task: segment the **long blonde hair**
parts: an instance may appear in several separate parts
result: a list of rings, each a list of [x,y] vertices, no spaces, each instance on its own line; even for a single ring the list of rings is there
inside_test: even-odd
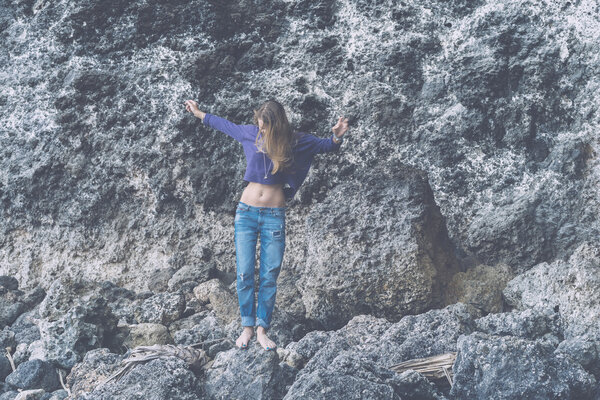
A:
[[[260,118],[263,122],[263,127],[261,135],[257,135],[255,142],[257,148],[261,151],[266,153],[273,162],[272,175],[280,170],[284,170],[290,167],[293,161],[293,154],[292,149],[293,143],[293,132],[288,120],[283,106],[278,102],[274,100],[268,100],[257,109],[254,110],[254,122],[257,126]]]

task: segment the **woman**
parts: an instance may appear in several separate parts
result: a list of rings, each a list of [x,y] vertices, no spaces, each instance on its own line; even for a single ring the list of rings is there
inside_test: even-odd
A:
[[[276,295],[276,281],[279,274],[285,248],[285,201],[291,199],[306,177],[315,154],[339,150],[343,136],[348,129],[348,119],[340,117],[332,129],[333,135],[327,138],[318,138],[309,134],[292,131],[283,106],[275,100],[267,101],[254,111],[254,125],[237,125],[225,119],[199,110],[196,101],[185,100],[186,110],[203,121],[204,125],[220,130],[243,144],[247,165],[244,180],[249,182],[243,192],[237,207],[235,219],[235,236],[238,298],[243,330],[235,344],[240,348],[246,348],[254,333],[254,326],[257,325],[257,340],[265,350],[275,350],[276,344],[265,334],[270,326]],[[255,253],[258,234],[261,238],[258,306],[254,301],[254,283]]]

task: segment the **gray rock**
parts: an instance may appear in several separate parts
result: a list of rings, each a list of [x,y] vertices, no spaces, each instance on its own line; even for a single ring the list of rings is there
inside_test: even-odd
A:
[[[166,359],[155,359],[141,365],[136,366],[132,371],[116,382],[112,381],[104,385],[95,387],[93,391],[80,393],[78,399],[85,400],[132,400],[136,399],[163,400],[179,399],[184,400],[196,400],[203,397],[203,391],[198,379],[188,368],[184,361],[176,357],[170,357]]]
[[[179,292],[175,293],[159,293],[144,300],[135,310],[135,316],[138,323],[154,323],[166,325],[180,318],[185,308],[185,298],[183,294]]]
[[[7,327],[4,328],[4,329],[0,331],[0,348],[5,350],[7,346],[8,347],[14,348],[17,344],[15,332],[11,330]]]
[[[406,316],[396,323],[392,323],[384,319],[365,315],[355,317],[341,329],[330,334],[329,338],[325,343],[312,357],[301,371],[300,376],[313,370],[325,368],[341,353],[360,353],[364,357],[379,363],[383,366],[387,367],[410,359],[433,356],[456,350],[456,341],[460,335],[470,333],[474,330],[474,318],[480,315],[475,308],[458,302],[443,309],[436,309],[420,315]]]
[[[212,315],[212,318],[214,318],[214,311],[202,310],[202,311],[195,313],[172,322],[169,326],[169,330],[173,333],[183,329],[191,329],[195,325],[199,323],[207,317]]]
[[[105,347],[118,348],[120,344],[113,341],[118,338],[117,319],[111,312],[104,299],[93,296],[83,304],[77,305],[71,308],[58,319],[53,321],[40,320],[39,325],[41,339],[32,343],[29,348],[32,358],[38,358],[51,361],[64,368],[69,369],[76,363],[82,360],[85,353],[93,348]]]
[[[358,400],[367,398],[376,399],[392,399],[396,400],[407,399],[446,399],[436,387],[423,376],[414,371],[407,371],[400,375],[370,360],[364,358],[359,354],[340,353],[327,367],[308,374],[302,374],[294,383],[284,398],[285,400],[306,399],[333,399],[337,400],[352,399]]]
[[[20,392],[19,393],[15,398],[14,400],[43,400],[47,399],[45,395],[48,394],[42,389],[31,389],[29,390],[24,390]]]
[[[183,345],[190,345],[192,344],[210,340],[219,339],[225,337],[225,333],[223,328],[219,323],[214,313],[206,315],[206,316],[191,327],[177,330],[173,334],[173,338],[175,343]]]
[[[580,364],[589,372],[593,374],[598,381],[600,378],[600,343],[597,338],[593,338],[585,334],[584,336],[567,339],[561,342],[556,348],[555,353],[560,353],[570,357]]]
[[[0,287],[5,289],[8,290],[17,290],[19,285],[18,280],[15,278],[11,276],[1,275],[0,278]]]
[[[547,335],[553,335],[556,337],[562,337],[562,328],[559,314],[551,309],[527,309],[522,311],[516,310],[512,312],[493,314],[489,314],[481,318],[475,320],[476,330],[493,335],[502,336],[516,336],[524,338],[533,339],[541,338]]]
[[[30,389],[43,389],[48,392],[61,388],[57,370],[57,369],[52,363],[42,360],[34,359],[33,360],[27,361],[19,365],[16,370],[6,377],[6,382],[14,387],[25,390]]]
[[[571,338],[587,334],[600,338],[600,279],[600,247],[594,243],[584,243],[566,260],[559,259],[551,263],[541,263],[510,281],[503,293],[508,303],[520,310],[531,308],[553,308],[560,316],[563,327],[564,338]]]
[[[51,393],[51,396],[47,399],[50,400],[63,400],[67,398],[68,396],[67,390],[61,389]]]
[[[204,387],[207,397],[213,399],[251,398],[258,399],[274,399],[283,397],[294,380],[297,370],[280,361],[276,352],[266,351],[256,342],[251,341],[247,349],[242,350],[235,348],[217,354],[211,367],[206,370]]]
[[[174,272],[174,268],[161,268],[149,274],[147,286],[149,291],[156,292],[163,292],[168,290],[168,283],[172,276]]]
[[[183,284],[187,282],[194,282],[197,284],[208,280],[212,273],[217,268],[213,262],[208,264],[202,264],[186,265],[175,272],[168,282],[168,290],[172,291],[180,289]]]
[[[530,340],[509,336],[496,336],[478,333],[460,337],[457,344],[458,354],[453,367],[454,384],[450,392],[454,398],[467,399],[490,399],[554,398],[575,399],[593,399],[596,384],[595,378],[584,370],[581,365],[570,358],[555,352],[555,345],[542,339]]]
[[[226,325],[234,321],[240,321],[239,306],[235,289],[235,281],[229,288],[225,286],[221,280],[215,278],[197,285],[193,290],[194,295],[200,304],[204,304],[209,303],[208,307],[212,308],[221,325]]]
[[[11,326],[10,330],[14,331],[14,338],[16,343],[20,344],[24,343],[29,344],[34,341],[40,339],[40,333],[37,324],[38,321],[37,310],[35,309],[25,312],[19,316]]]
[[[3,351],[1,355],[0,353],[0,381],[3,381],[7,376],[13,372],[12,367],[9,360],[8,359]]]
[[[38,311],[38,316],[49,321],[54,321],[58,319],[72,307],[84,300],[84,296],[89,296],[92,292],[95,286],[94,282],[88,282],[81,279],[74,279],[69,276],[65,276],[53,281],[50,285],[43,300],[40,304]]]
[[[16,396],[18,396],[19,392],[10,390],[12,391],[3,392],[5,393],[0,394],[0,400],[15,400]]]
[[[113,353],[107,348],[99,348],[88,351],[84,356],[82,361],[74,365],[66,379],[66,385],[70,388],[72,397],[78,399],[81,394],[86,392],[90,392],[103,381],[109,377],[121,367],[121,361],[127,356]]]
[[[173,343],[173,339],[171,336],[167,327],[161,324],[145,323],[128,325],[129,334],[123,343],[123,345],[129,348],[134,348],[138,346],[150,346],[156,344],[169,344]]]
[[[286,363],[298,369],[302,369],[307,362],[314,356],[319,349],[325,345],[333,332],[327,331],[312,331],[307,334],[298,341],[290,343],[288,346],[283,349],[279,349],[281,355]]]
[[[502,312],[504,308],[502,293],[508,281],[515,276],[508,265],[504,264],[494,266],[478,265],[464,272],[459,272],[454,275],[448,286],[446,303],[450,304],[458,302],[467,303],[479,308],[483,313],[495,313]]]
[[[297,283],[306,309],[306,317],[319,321],[326,329],[339,328],[355,315],[367,313],[396,320],[404,315],[423,312],[433,307],[443,306],[445,284],[459,268],[446,232],[444,219],[435,202],[425,174],[404,164],[394,163],[385,168],[373,168],[363,173],[363,186],[357,187],[355,183],[338,184],[328,196],[313,207],[306,220],[307,256]],[[382,235],[393,237],[390,241],[383,240]]]

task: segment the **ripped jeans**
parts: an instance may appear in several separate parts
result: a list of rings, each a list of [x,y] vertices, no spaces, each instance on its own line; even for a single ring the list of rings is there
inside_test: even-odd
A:
[[[242,326],[262,326],[266,329],[270,328],[272,313],[274,308],[277,288],[276,283],[282,263],[285,246],[285,215],[286,207],[254,207],[239,201],[236,211],[235,220],[235,237],[237,276],[237,290]],[[257,308],[255,304],[254,276],[257,238],[260,234],[260,258],[259,283]]]

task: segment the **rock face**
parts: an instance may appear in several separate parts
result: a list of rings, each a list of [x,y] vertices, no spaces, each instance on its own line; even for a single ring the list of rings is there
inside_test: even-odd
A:
[[[355,182],[340,184],[330,191],[327,198],[313,207],[306,220],[305,233],[307,243],[306,264],[295,273],[299,276],[297,286],[301,294],[308,318],[317,320],[326,328],[339,328],[354,315],[366,313],[398,320],[402,315],[418,313],[442,305],[446,283],[458,268],[451,244],[447,236],[444,219],[435,203],[425,175],[407,166],[398,163],[389,165],[387,169],[375,168],[362,174],[364,178],[359,185]],[[381,241],[382,237],[392,237],[394,241]]]
[[[559,313],[563,324],[564,334],[567,339],[587,334],[600,340],[600,274],[600,246],[596,243],[584,243],[566,260],[557,260],[551,263],[542,263],[511,280],[504,291],[507,302],[518,309],[525,309],[542,307],[553,308]]]
[[[458,345],[459,359],[455,361],[454,373],[456,377],[452,391],[458,398],[471,399],[495,398],[500,399],[535,398],[554,398],[587,399],[594,398],[596,387],[596,379],[584,370],[582,366],[565,354],[554,354],[555,346],[542,340],[530,340],[512,337],[495,337],[483,334],[475,334],[459,338]]]
[[[93,398],[222,398],[228,391],[266,398],[358,398],[368,392],[380,398],[523,398],[536,391],[540,396],[570,399],[600,399],[599,271],[600,203],[600,112],[600,18],[596,1],[470,0],[214,1],[0,0],[0,331],[0,343],[18,367],[39,359],[69,372],[72,392]],[[239,327],[235,293],[234,209],[242,190],[245,163],[238,142],[206,127],[184,110],[183,101],[196,98],[201,109],[240,124],[252,123],[253,109],[271,97],[284,104],[294,129],[326,137],[339,114],[350,118],[350,129],[339,153],[318,155],[304,184],[288,206],[285,256],[279,282],[271,336],[277,341],[279,353],[234,353]],[[195,374],[177,360],[155,360],[112,387],[99,388],[90,368],[116,368],[128,344],[172,340],[178,344],[202,343],[214,365],[207,375]],[[432,385],[417,373],[390,374],[391,363],[458,350],[453,388]],[[37,387],[19,394],[11,384],[0,381],[0,398],[41,397]],[[0,378],[13,373],[8,356],[0,353]]]
[[[289,344],[283,352],[284,359],[296,365],[303,365],[285,399],[297,399],[313,397],[342,399],[348,396],[357,400],[371,391],[376,393],[373,398],[413,398],[420,393],[429,393],[422,398],[434,399],[442,395],[431,383],[417,379],[417,383],[411,382],[415,380],[414,376],[399,376],[386,368],[409,359],[431,356],[455,350],[456,342],[460,334],[473,332],[473,318],[479,314],[475,308],[458,303],[441,310],[433,310],[418,316],[406,316],[396,323],[391,323],[384,319],[364,315],[355,317],[343,328],[330,334],[312,332],[296,343]]]

